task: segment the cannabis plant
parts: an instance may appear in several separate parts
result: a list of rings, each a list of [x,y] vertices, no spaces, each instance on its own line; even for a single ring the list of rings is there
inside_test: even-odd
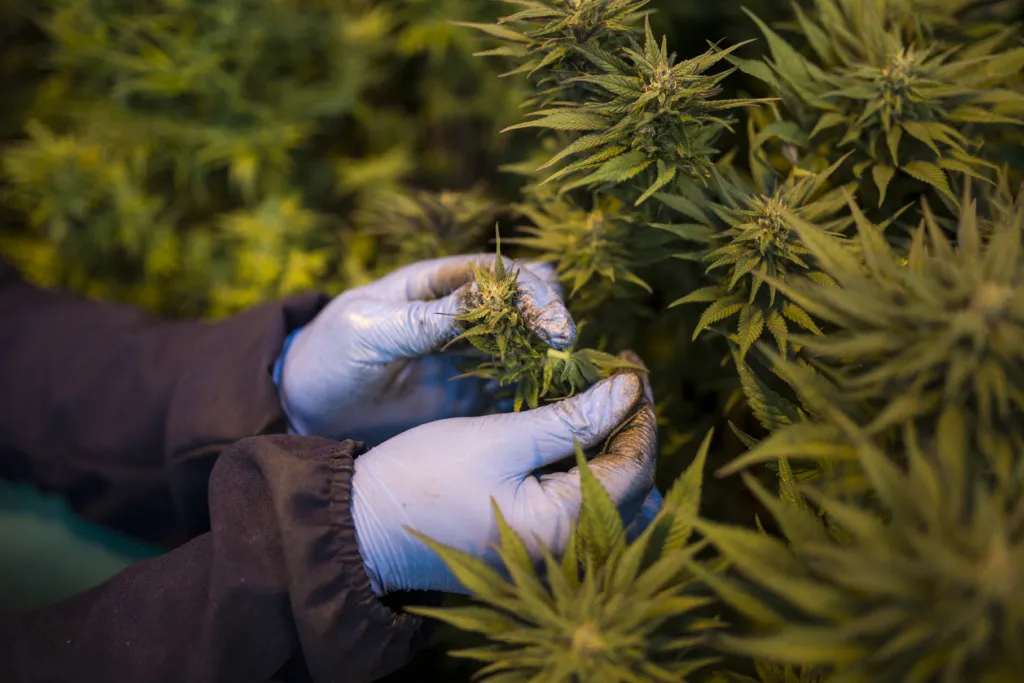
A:
[[[713,99],[730,70],[711,75],[703,73],[728,57],[740,44],[721,50],[714,48],[700,56],[678,62],[663,38],[659,46],[647,21],[643,45],[635,40],[618,54],[596,46],[575,47],[597,73],[579,75],[569,81],[591,84],[599,90],[593,97],[580,102],[567,103],[533,112],[533,119],[506,129],[534,128],[585,132],[547,162],[548,167],[568,159],[573,160],[548,177],[548,181],[572,177],[562,188],[564,192],[580,186],[597,189],[632,180],[642,192],[635,202],[638,206],[677,177],[709,178],[710,158],[716,151],[712,143],[730,125],[723,112],[757,103],[752,99]]]
[[[576,465],[580,474],[582,507],[567,546],[560,559],[544,548],[542,567],[532,564],[522,540],[508,526],[496,505],[494,511],[500,534],[499,554],[505,572],[495,571],[475,557],[424,538],[474,597],[475,606],[448,609],[412,608],[415,613],[436,618],[486,636],[494,644],[451,653],[487,664],[476,675],[492,681],[593,681],[624,683],[640,679],[677,683],[691,680],[719,658],[702,647],[703,638],[722,624],[702,610],[710,601],[695,576],[685,569],[702,546],[686,544],[693,528],[690,521],[700,504],[700,476],[710,439],[709,433],[694,464],[667,496],[664,509],[631,544],[620,512],[592,472],[582,450],[576,446]]]
[[[735,317],[739,320],[734,335],[741,359],[765,331],[771,334],[780,350],[785,354],[789,340],[789,323],[795,324],[800,329],[820,334],[819,328],[803,308],[778,292],[773,280],[787,281],[790,277],[805,277],[824,285],[833,284],[833,280],[818,267],[812,254],[787,222],[789,212],[825,234],[840,238],[853,221],[847,211],[846,188],[830,188],[828,184],[840,162],[820,173],[791,174],[788,178],[771,177],[753,187],[732,169],[715,175],[715,199],[703,214],[710,229],[702,260],[717,283],[695,290],[671,304],[711,302],[703,311],[694,334],[694,338],[710,325]]]
[[[481,267],[457,317],[467,373],[502,386],[516,411],[561,399],[620,369],[640,369],[636,348],[653,383],[661,441],[657,477],[666,505],[646,532],[626,526],[578,452],[583,501],[572,540],[533,564],[497,509],[503,567],[493,568],[432,543],[472,595],[470,607],[419,611],[491,642],[468,649],[449,633],[434,646],[483,666],[482,675],[499,683],[586,680],[716,683],[998,683],[1019,678],[1022,663],[1021,529],[1024,488],[1024,246],[1024,35],[1021,3],[999,0],[726,0],[705,4],[639,0],[507,0],[508,17],[475,0],[238,0],[131,3],[120,0],[20,2],[46,41],[5,52],[0,72],[43,80],[33,101],[0,102],[4,133],[0,248],[39,281],[176,315],[223,315],[283,294],[358,285],[412,260],[481,249],[492,225],[516,217],[515,255],[553,264],[577,322],[578,348],[552,349],[524,323],[516,262],[501,255]],[[656,428],[645,411],[622,430]],[[699,436],[720,427],[714,450]],[[702,485],[704,465],[720,475]]]
[[[1024,303],[1024,255],[1021,246],[1024,212],[1017,211],[994,224],[989,238],[982,239],[975,203],[965,196],[954,247],[925,207],[925,216],[906,259],[889,246],[880,230],[854,208],[862,259],[855,258],[836,241],[799,219],[793,227],[838,287],[821,287],[801,282],[775,283],[779,288],[811,314],[834,326],[827,336],[802,336],[800,343],[851,398],[874,406],[875,414],[869,429],[877,433],[909,419],[932,435],[938,421],[951,420],[971,426],[979,452],[985,453],[994,472],[1005,482],[1021,480],[1024,470],[1016,454],[1024,445],[1021,418],[1024,413]]]
[[[893,15],[914,5],[903,0],[816,0],[813,11],[806,11],[794,4],[800,31],[813,56],[806,57],[756,17],[772,56],[764,61],[732,59],[739,68],[758,79],[782,97],[787,113],[803,132],[804,164],[813,166],[823,156],[830,160],[847,153],[843,169],[852,177],[872,184],[879,207],[894,179],[914,179],[954,199],[947,174],[952,172],[981,177],[993,167],[973,130],[978,124],[1024,124],[1024,93],[1013,86],[1024,65],[1024,49],[1004,48],[1010,37],[1006,34],[973,44],[969,50],[908,34]]]
[[[583,84],[570,81],[589,65],[580,48],[602,47],[606,49],[628,45],[628,39],[649,0],[557,0],[546,2],[502,0],[507,3],[527,8],[502,18],[495,24],[459,22],[464,26],[475,28],[503,41],[506,45],[477,53],[481,56],[513,57],[521,64],[505,75],[526,74],[534,80],[536,87],[524,104],[542,107],[558,99],[578,99],[591,89]]]
[[[520,300],[522,293],[518,282],[519,270],[513,265],[508,269],[500,253],[500,236],[492,269],[474,263],[474,286],[466,306],[454,317],[465,328],[450,344],[465,340],[488,356],[483,363],[461,376],[474,376],[498,382],[499,386],[515,385],[514,410],[519,411],[525,402],[531,408],[537,408],[541,399],[558,400],[574,395],[615,370],[624,368],[643,369],[639,366],[596,349],[554,349],[532,331],[522,318]]]
[[[539,259],[554,264],[560,279],[569,284],[568,295],[577,311],[585,313],[614,298],[627,296],[630,289],[637,287],[651,293],[651,286],[637,275],[637,269],[663,259],[671,236],[663,232],[650,230],[629,207],[615,197],[604,195],[596,196],[587,210],[569,196],[552,193],[538,194],[516,206],[517,211],[532,222],[521,227],[522,237],[512,238],[509,242],[526,248]]]
[[[870,483],[875,502],[885,511],[880,517],[876,505],[857,497],[830,495],[808,485],[788,487],[790,502],[776,497],[748,475],[747,482],[781,528],[784,538],[774,538],[758,531],[703,521],[695,522],[699,532],[719,550],[736,571],[730,577],[716,576],[712,584],[722,599],[756,626],[744,634],[719,634],[714,638],[720,649],[788,665],[813,666],[826,675],[825,680],[888,683],[963,681],[1017,681],[1024,660],[1019,646],[1024,638],[1024,585],[1019,567],[1024,560],[1024,498],[1001,490],[988,478],[966,474],[963,465],[975,458],[964,430],[948,432],[942,440],[919,440],[911,426],[905,429],[899,452],[882,450],[847,418],[835,411],[829,416],[854,445],[855,456]]]

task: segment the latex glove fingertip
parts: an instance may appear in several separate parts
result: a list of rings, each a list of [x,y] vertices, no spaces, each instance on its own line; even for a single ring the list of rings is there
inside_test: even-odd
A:
[[[643,384],[644,395],[648,402],[653,406],[654,400],[653,389],[650,382],[649,372],[642,372],[631,370],[627,370],[627,372],[633,372],[640,376]],[[647,366],[637,353],[629,349],[620,352],[617,357],[621,360],[631,364],[646,368]]]
[[[555,290],[529,269],[519,269],[519,288],[518,307],[525,323],[532,332],[554,348],[564,349],[574,345],[576,338],[576,324],[561,298]]]

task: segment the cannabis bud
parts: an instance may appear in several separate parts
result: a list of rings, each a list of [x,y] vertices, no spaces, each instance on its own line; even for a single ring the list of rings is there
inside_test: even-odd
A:
[[[735,338],[742,358],[765,331],[770,332],[780,350],[785,354],[790,334],[789,323],[810,332],[820,334],[819,328],[805,310],[785,296],[777,296],[779,290],[770,282],[764,287],[766,277],[782,280],[800,275],[823,285],[832,285],[834,280],[818,268],[811,253],[788,223],[786,216],[791,212],[825,234],[840,239],[854,220],[843,212],[847,204],[844,186],[829,189],[828,182],[841,161],[819,174],[807,173],[774,179],[770,184],[759,182],[753,188],[734,171],[714,174],[718,201],[710,206],[709,235],[704,253],[700,255],[709,275],[717,275],[715,284],[695,290],[670,304],[708,303],[695,329],[694,338],[711,325],[739,315]]]
[[[492,269],[474,265],[476,287],[467,304],[455,317],[463,325],[463,332],[448,345],[464,339],[491,358],[460,377],[474,376],[499,381],[500,387],[515,384],[514,410],[519,411],[525,402],[530,408],[536,408],[541,398],[556,400],[574,395],[617,369],[630,368],[640,370],[645,369],[607,353],[593,349],[556,349],[549,346],[525,325],[519,307],[518,267],[507,268],[500,252],[500,235]]]

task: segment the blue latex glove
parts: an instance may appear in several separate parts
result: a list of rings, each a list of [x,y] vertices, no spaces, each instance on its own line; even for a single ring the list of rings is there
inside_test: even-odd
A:
[[[574,455],[574,438],[585,449],[597,447],[625,420],[631,420],[589,465],[636,535],[657,512],[662,498],[653,487],[657,434],[655,417],[646,380],[631,371],[608,378],[573,398],[523,412],[436,421],[402,433],[356,459],[353,483],[353,515],[361,554],[377,595],[403,590],[431,590],[466,592],[437,555],[405,528],[411,528],[443,544],[468,552],[500,569],[500,561],[492,545],[500,540],[491,503],[492,497],[511,527],[523,538],[532,557],[539,562],[541,544],[557,556],[563,553],[581,502],[578,470],[536,476],[533,471]]]
[[[475,377],[449,381],[462,372],[456,364],[458,351],[437,352],[460,331],[454,316],[475,286],[473,263],[493,267],[494,255],[479,254],[424,261],[400,269],[377,281],[340,294],[309,324],[295,333],[283,354],[278,381],[282,405],[294,433],[360,440],[371,446],[418,425],[445,418],[478,414],[489,399],[487,384]],[[563,302],[552,268],[539,264],[519,265],[520,310],[527,326],[555,348],[565,348],[575,342],[575,325]]]

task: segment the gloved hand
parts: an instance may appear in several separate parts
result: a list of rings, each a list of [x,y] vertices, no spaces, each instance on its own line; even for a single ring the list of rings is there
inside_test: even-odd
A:
[[[590,468],[615,502],[635,536],[657,512],[662,498],[653,487],[657,434],[654,410],[647,381],[635,372],[625,372],[603,380],[578,396],[532,410],[472,418],[455,418],[430,423],[398,435],[356,459],[353,483],[353,516],[361,554],[377,595],[404,590],[431,590],[466,592],[436,554],[404,527],[411,528],[443,544],[471,553],[496,567],[502,566],[491,544],[499,541],[491,500],[492,496],[511,527],[523,538],[532,557],[539,563],[541,543],[557,555],[563,552],[581,503],[579,470],[534,476],[533,471],[574,455],[574,438],[585,450],[598,446],[628,418],[629,423],[611,440],[605,452],[590,461]]]
[[[373,283],[340,294],[313,321],[293,335],[280,363],[279,387],[282,405],[295,433],[333,438],[353,438],[372,446],[413,427],[444,418],[477,414],[488,397],[482,380],[473,378],[448,381],[462,372],[456,365],[457,351],[437,352],[460,331],[454,316],[475,286],[473,264],[480,263],[493,268],[493,254],[450,257],[416,263],[398,270]],[[563,303],[552,268],[539,264],[519,264],[520,308],[525,324],[554,348],[566,348],[575,341],[575,325]]]

